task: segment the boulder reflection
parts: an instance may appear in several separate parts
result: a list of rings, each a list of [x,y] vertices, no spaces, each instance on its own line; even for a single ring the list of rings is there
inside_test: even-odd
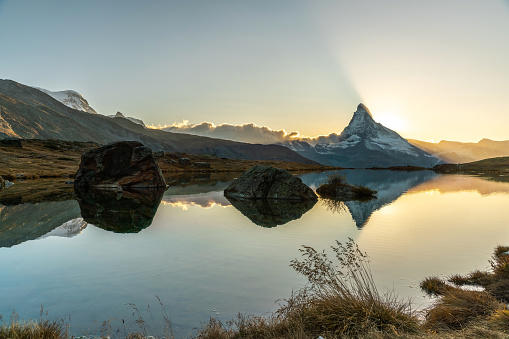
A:
[[[79,189],[74,190],[81,210],[81,215],[85,221],[105,230],[117,233],[137,233],[150,226],[160,203],[164,192],[164,188],[152,188],[150,189],[133,189],[119,193],[112,191],[88,189],[89,190]]]
[[[269,228],[288,223],[290,221],[299,219],[316,204],[317,200],[295,201],[290,200],[268,199],[237,199],[229,197],[226,197],[232,205],[255,224],[260,226]]]

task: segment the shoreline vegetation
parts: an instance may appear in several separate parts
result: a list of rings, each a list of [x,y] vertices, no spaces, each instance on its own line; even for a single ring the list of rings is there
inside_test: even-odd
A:
[[[17,180],[53,178],[73,178],[78,169],[82,154],[92,148],[98,147],[98,144],[92,143],[52,140],[45,140],[31,139],[29,140],[14,140],[17,142],[0,143],[0,176],[10,181]],[[281,168],[291,172],[336,170],[341,168],[314,164],[307,164],[285,161],[251,160],[220,158],[212,154],[195,155],[179,153],[154,152],[154,156],[163,174],[168,175],[190,173],[243,172],[256,165],[263,165]]]
[[[509,299],[509,246],[498,246],[490,260],[491,271],[475,271],[464,276],[453,275],[445,279],[430,277],[422,281],[419,287],[435,301],[426,309],[421,311],[413,310],[409,301],[401,300],[395,291],[380,292],[377,288],[371,273],[369,256],[360,250],[353,240],[349,240],[343,244],[339,242],[332,246],[332,258],[324,251],[318,251],[305,245],[299,250],[303,257],[291,261],[290,266],[308,279],[308,285],[292,292],[289,299],[283,299],[277,312],[264,316],[247,315],[239,314],[236,318],[224,323],[213,317],[191,337],[205,339],[256,338],[293,338],[297,339],[338,338],[507,338],[509,334],[509,311],[506,306]],[[14,313],[9,322],[3,321],[0,327],[0,338],[59,338],[175,338],[171,323],[160,300],[165,323],[164,334],[150,334],[150,327],[141,317],[136,305],[130,305],[138,318],[129,326],[114,332],[106,321],[100,333],[83,337],[69,335],[69,324],[64,319],[52,321],[42,309],[40,319],[36,321],[22,321]]]
[[[80,142],[56,140],[23,139],[21,140],[0,140],[0,176],[4,179],[12,181],[17,180],[57,178],[64,178],[73,179],[76,173],[83,153],[100,145],[90,142]],[[185,174],[243,172],[256,165],[262,165],[280,168],[293,172],[341,170],[347,168],[283,161],[251,160],[220,158],[212,154],[190,155],[192,154],[154,152],[154,156],[162,172],[166,176]],[[463,164],[444,164],[429,168],[410,166],[403,166],[384,168],[368,168],[375,170],[412,171],[432,170],[438,173],[449,174],[463,174],[483,176],[498,180],[509,179],[509,157],[499,157]]]

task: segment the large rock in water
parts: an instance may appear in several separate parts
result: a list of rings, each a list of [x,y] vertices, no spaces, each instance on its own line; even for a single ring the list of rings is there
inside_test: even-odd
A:
[[[263,166],[259,165],[251,168],[230,184],[224,191],[225,196],[234,198],[249,199],[276,199],[303,200],[318,199],[313,190],[303,183],[301,179],[295,177],[287,171],[269,166]]]
[[[166,184],[158,165],[155,161],[151,149],[136,141],[122,141],[108,144],[108,145],[90,150],[82,155],[81,162],[74,183],[75,187],[116,188],[120,187],[125,188],[140,188],[165,187]]]

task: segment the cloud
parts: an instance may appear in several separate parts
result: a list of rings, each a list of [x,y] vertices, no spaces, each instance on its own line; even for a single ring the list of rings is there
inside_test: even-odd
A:
[[[184,133],[217,138],[229,140],[263,144],[274,144],[291,141],[305,141],[312,145],[319,143],[337,143],[339,135],[334,133],[325,136],[309,137],[301,137],[298,131],[294,131],[289,133],[284,130],[274,130],[264,126],[258,126],[253,123],[240,125],[222,124],[217,126],[209,122],[203,122],[199,124],[190,124],[188,120],[181,122],[177,122],[170,125],[155,127],[163,130],[176,133]]]

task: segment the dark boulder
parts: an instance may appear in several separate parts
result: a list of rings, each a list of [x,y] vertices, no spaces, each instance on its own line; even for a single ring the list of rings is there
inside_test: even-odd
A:
[[[230,184],[224,191],[225,196],[239,199],[275,199],[298,200],[303,200],[318,199],[313,190],[303,183],[299,178],[295,177],[289,172],[285,170],[276,168],[269,166],[263,166],[259,165],[253,167],[244,173]]]
[[[196,162],[192,165],[197,168],[210,169],[211,167],[210,163],[206,162]]]
[[[86,152],[82,155],[81,162],[74,183],[74,187],[84,187],[107,188],[115,189],[122,188],[140,188],[165,187],[166,184],[161,172],[155,160],[151,149],[136,141],[122,141],[108,144],[108,145],[90,150]]]
[[[189,165],[191,164],[191,160],[188,158],[184,157],[179,159],[179,163],[182,165]]]

